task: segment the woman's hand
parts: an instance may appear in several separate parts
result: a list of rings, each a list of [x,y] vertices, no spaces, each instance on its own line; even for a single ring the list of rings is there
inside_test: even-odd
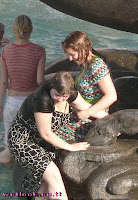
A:
[[[87,150],[90,145],[88,142],[84,142],[76,143],[71,144],[65,141],[55,134],[51,129],[52,117],[52,113],[43,113],[37,112],[34,114],[38,130],[42,138],[43,139],[54,146],[61,149],[67,150],[72,152],[76,151]]]
[[[89,148],[90,144],[87,142],[78,142],[80,143],[76,143],[70,144],[71,149],[68,151],[76,152],[74,151],[78,151],[87,150]]]
[[[87,109],[85,110],[79,111],[77,112],[78,118],[82,120],[86,120],[91,116],[89,112],[88,111],[90,110]]]

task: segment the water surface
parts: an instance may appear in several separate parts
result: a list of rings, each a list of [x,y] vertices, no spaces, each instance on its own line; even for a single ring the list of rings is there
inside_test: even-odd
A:
[[[111,48],[118,49],[116,48],[131,49],[136,50],[138,46],[138,35],[131,33],[124,32],[101,26],[72,17],[64,14],[51,8],[38,0],[0,0],[0,21],[5,24],[5,37],[9,38],[12,43],[15,39],[14,35],[12,31],[12,26],[15,18],[19,15],[24,14],[28,15],[31,19],[33,24],[33,31],[30,40],[43,46],[46,50],[46,56],[47,58],[46,63],[51,61],[64,55],[64,53],[61,47],[61,43],[69,33],[75,30],[79,30],[85,32],[89,37],[92,40],[94,48]],[[0,199],[4,200],[7,199],[17,199],[14,197],[3,197],[2,193],[5,192],[10,193],[14,192],[12,181],[12,165],[6,165],[0,164]],[[3,145],[4,130],[3,123],[0,126],[0,145]]]

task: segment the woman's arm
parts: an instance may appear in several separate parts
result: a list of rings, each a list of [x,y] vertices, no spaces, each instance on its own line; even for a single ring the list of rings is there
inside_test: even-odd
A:
[[[94,105],[89,109],[90,113],[95,113],[108,107],[112,104],[117,100],[117,94],[113,83],[109,74],[105,76],[102,80],[98,82],[98,84],[100,88],[103,93],[103,97]]]
[[[45,66],[46,56],[45,49],[43,48],[41,59],[39,60],[37,68],[37,82],[39,86],[43,85],[45,82],[44,74],[45,70]]]
[[[85,101],[79,92],[78,93],[78,94],[76,98],[72,103],[71,101],[71,105],[73,106],[79,111],[88,109],[91,105],[91,104]]]
[[[88,112],[92,105],[84,100],[82,96],[81,96],[79,92],[78,91],[78,95],[77,98],[70,104],[73,106],[78,110],[78,117],[83,120],[85,120],[89,118],[90,116],[96,118],[100,118],[104,117],[108,115],[105,111],[102,111],[102,110],[96,113],[92,113],[92,114]]]
[[[91,145],[86,142],[75,143],[73,144],[69,144],[59,137],[54,133],[52,132],[51,127],[52,117],[52,113],[42,113],[38,112],[34,114],[38,130],[42,138],[43,139],[49,143],[56,147],[70,151],[74,151],[87,150],[87,148]]]
[[[6,64],[2,58],[1,56],[1,73],[0,88],[0,122],[2,121],[3,109],[4,95],[5,97],[6,90],[8,86],[8,75],[7,68]]]
[[[98,82],[98,84],[100,88],[104,95],[103,96],[96,104],[92,105],[85,111],[80,111],[78,114],[79,118],[83,119],[84,120],[90,117],[91,116],[93,116],[93,118],[96,113],[97,115],[99,111],[101,112],[103,110],[108,107],[112,104],[117,100],[117,94],[113,83],[111,79],[110,75],[106,75],[103,79]]]

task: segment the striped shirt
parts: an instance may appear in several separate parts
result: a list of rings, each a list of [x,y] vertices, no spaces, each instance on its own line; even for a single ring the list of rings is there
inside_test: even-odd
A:
[[[26,92],[29,91],[33,91],[36,89],[37,83],[37,69],[38,63],[42,56],[42,53],[44,48],[36,44],[29,42],[31,43],[29,43],[25,45],[17,45],[13,43],[11,43],[3,47],[2,52],[2,57],[5,63],[6,63],[8,74],[10,81],[9,89],[12,89],[16,91],[22,91]]]

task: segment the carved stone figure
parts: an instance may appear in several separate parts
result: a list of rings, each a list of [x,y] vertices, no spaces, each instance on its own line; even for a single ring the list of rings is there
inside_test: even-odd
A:
[[[87,141],[93,146],[102,146],[106,145],[107,146],[115,143],[117,138],[117,134],[120,133],[124,133],[130,135],[136,135],[134,134],[138,133],[138,109],[128,109],[124,110],[118,111],[108,116],[101,119],[96,120],[92,127],[87,134],[85,141]]]
[[[80,196],[79,199],[100,200],[112,200],[110,199],[119,200],[132,200],[130,199],[137,200],[138,194],[138,157],[137,153],[138,145],[138,109],[126,109],[127,107],[131,108],[131,106],[137,108],[138,96],[137,88],[138,84],[138,78],[134,77],[122,77],[114,80],[115,84],[118,94],[119,98],[117,103],[111,109],[113,113],[108,116],[101,119],[95,120],[84,141],[88,141],[91,145],[87,151],[81,152],[74,152],[70,153],[63,151],[60,157],[60,161],[59,165],[61,170],[66,177],[77,185],[78,183],[84,192],[85,196]],[[123,134],[117,138],[117,136],[119,132]],[[115,111],[121,109],[121,105],[124,110]],[[69,191],[73,193],[70,187]],[[73,195],[77,196],[77,193]],[[130,94],[130,96],[126,96]]]

